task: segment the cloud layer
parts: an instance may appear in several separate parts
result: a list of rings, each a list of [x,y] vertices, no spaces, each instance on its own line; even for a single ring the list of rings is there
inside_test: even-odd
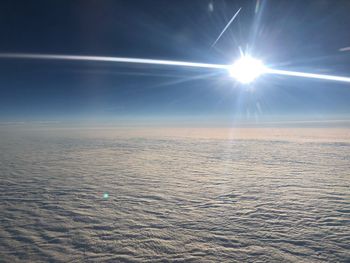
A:
[[[126,131],[111,131],[106,135],[95,130],[95,136],[88,136],[80,131],[62,131],[56,129],[42,133],[31,133],[23,135],[1,134],[0,155],[0,169],[1,173],[0,198],[1,221],[0,228],[0,258],[5,261],[61,261],[154,262],[166,260],[185,260],[199,262],[265,261],[270,262],[344,262],[350,259],[350,195],[349,160],[350,144],[346,142],[312,141],[249,138],[237,140],[189,136],[128,136]]]

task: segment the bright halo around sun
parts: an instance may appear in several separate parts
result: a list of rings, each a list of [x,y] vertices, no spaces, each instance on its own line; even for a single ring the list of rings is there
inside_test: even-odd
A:
[[[266,68],[262,62],[249,56],[243,56],[238,60],[229,68],[229,72],[231,76],[240,82],[244,84],[246,84],[250,83],[266,71]]]

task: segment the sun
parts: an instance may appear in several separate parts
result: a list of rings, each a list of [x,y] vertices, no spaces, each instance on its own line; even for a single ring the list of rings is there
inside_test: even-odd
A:
[[[252,82],[266,71],[266,67],[264,65],[260,60],[253,58],[249,56],[243,56],[238,60],[230,67],[229,68],[229,72],[231,76],[240,82],[244,84],[247,84]]]

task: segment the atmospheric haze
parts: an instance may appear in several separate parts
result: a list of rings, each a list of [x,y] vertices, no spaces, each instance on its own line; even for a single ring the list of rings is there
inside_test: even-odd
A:
[[[266,129],[172,129],[70,128],[46,128],[22,130],[17,127],[15,131],[2,127],[0,148],[1,196],[0,259],[7,262],[97,262],[162,262],[166,261],[219,262],[350,262],[350,129],[314,129],[300,128]]]

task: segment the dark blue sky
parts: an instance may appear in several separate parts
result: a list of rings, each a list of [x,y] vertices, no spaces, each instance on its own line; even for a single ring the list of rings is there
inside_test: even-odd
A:
[[[152,58],[227,64],[239,56],[238,45],[277,68],[319,73],[350,76],[350,52],[339,52],[340,48],[350,46],[350,2],[345,0],[295,1],[259,1],[259,9],[256,13],[257,1],[234,1],[186,0],[168,1],[160,0],[138,1],[134,0],[116,1],[0,1],[0,53],[38,53]],[[344,83],[271,76],[262,76],[249,87],[238,84],[224,72],[220,71],[151,66],[141,66],[93,62],[47,61],[0,59],[0,119],[5,120],[38,119],[42,120],[69,119],[102,119],[106,120],[147,118],[152,119],[183,119],[230,120],[235,118],[267,120],[286,119],[348,119],[350,112],[350,83]],[[214,48],[209,47],[234,13],[241,6],[241,13]]]

